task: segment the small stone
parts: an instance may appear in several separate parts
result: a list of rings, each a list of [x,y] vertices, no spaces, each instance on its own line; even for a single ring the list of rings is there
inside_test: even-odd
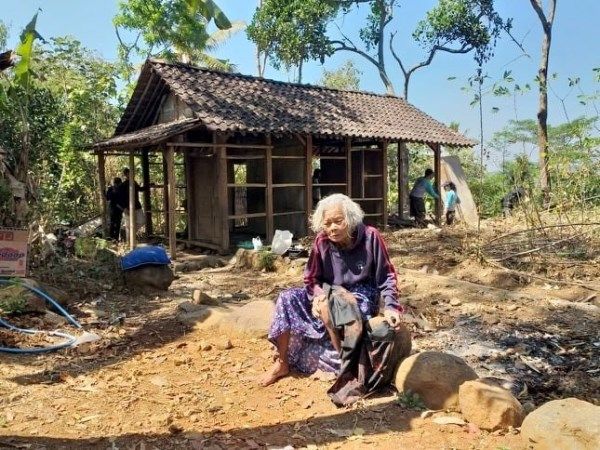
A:
[[[233,346],[233,345],[229,339],[224,339],[220,341],[216,344],[216,345],[219,350],[228,350],[234,347]]]
[[[193,303],[189,301],[185,301],[183,302],[178,304],[177,309],[182,312],[185,313],[189,313],[201,310],[203,309],[203,306]]]
[[[516,311],[519,307],[520,306],[513,304],[509,304],[511,305],[507,305],[506,310],[510,312]]]
[[[205,292],[197,289],[193,291],[192,297],[194,304],[199,305],[205,305],[216,306],[220,304],[219,300],[211,296]]]
[[[212,345],[209,343],[205,341],[201,341],[198,345],[198,349],[201,351],[208,351],[212,349]]]
[[[455,298],[451,300],[450,303],[451,306],[460,306],[462,303],[462,301],[458,299]]]

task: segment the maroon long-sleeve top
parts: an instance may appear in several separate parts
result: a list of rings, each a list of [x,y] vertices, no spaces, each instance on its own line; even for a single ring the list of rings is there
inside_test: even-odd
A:
[[[382,236],[376,228],[360,223],[354,232],[352,242],[349,247],[342,249],[329,240],[324,232],[319,233],[315,239],[307,265],[304,272],[304,281],[309,297],[322,293],[322,283],[349,288],[356,284],[369,284],[377,288],[384,300],[385,308],[404,311],[398,300],[397,277]]]

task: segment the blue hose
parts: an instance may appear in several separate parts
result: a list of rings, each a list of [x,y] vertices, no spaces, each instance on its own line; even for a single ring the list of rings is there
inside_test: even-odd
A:
[[[33,335],[34,334],[43,333],[52,336],[63,337],[66,341],[46,347],[36,347],[25,349],[20,348],[0,347],[0,352],[19,354],[32,354],[50,352],[65,348],[70,347],[76,342],[77,338],[69,334],[56,331],[48,332],[32,329],[25,329],[16,327],[0,318],[0,325],[7,328],[12,331]],[[77,328],[82,329],[81,325],[55,300],[42,290],[24,283],[22,284],[18,281],[8,278],[0,278],[0,285],[22,285],[48,302],[57,310],[72,324]]]

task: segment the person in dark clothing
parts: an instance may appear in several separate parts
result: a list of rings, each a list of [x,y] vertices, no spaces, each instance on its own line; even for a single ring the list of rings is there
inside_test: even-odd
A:
[[[320,168],[316,168],[313,173],[312,178],[312,182],[313,186],[312,191],[313,204],[313,208],[317,208],[316,207],[318,203],[321,199],[321,187],[319,186],[314,186],[319,184],[321,179],[321,170]]]
[[[410,215],[415,218],[416,224],[422,227],[425,223],[426,210],[424,196],[427,194],[436,199],[440,197],[435,191],[430,181],[434,178],[434,172],[430,167],[425,170],[424,176],[417,179],[409,195],[410,203]]]
[[[506,218],[510,216],[514,208],[523,200],[526,195],[524,188],[519,187],[508,193],[502,198],[501,203],[502,201],[503,216]]]
[[[120,177],[115,177],[112,185],[108,187],[105,195],[108,202],[109,216],[109,235],[110,239],[117,240],[119,239],[120,230],[122,221],[123,209],[118,202],[118,194],[122,181]]]

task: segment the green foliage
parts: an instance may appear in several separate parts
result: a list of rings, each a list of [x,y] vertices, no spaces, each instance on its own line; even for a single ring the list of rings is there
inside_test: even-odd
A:
[[[211,0],[120,0],[118,7],[118,13],[113,20],[120,40],[119,28],[138,34],[133,43],[121,42],[119,49],[120,66],[125,78],[131,80],[135,68],[130,60],[131,51],[143,58],[150,57],[158,57],[172,61],[179,60],[219,70],[231,70],[235,67],[227,60],[218,59],[205,52],[213,50],[246,25],[241,22],[231,23],[220,8]],[[212,20],[218,29],[211,34],[209,27]]]
[[[104,239],[93,237],[83,237],[81,238],[77,238],[75,242],[74,248],[76,256],[83,259],[91,260],[95,259],[97,254],[99,250],[106,249],[108,246],[108,242]]]
[[[0,311],[5,314],[11,315],[15,315],[24,313],[27,305],[27,300],[23,294],[24,290],[21,286],[22,283],[20,279],[11,279],[12,284],[3,286],[0,290]]]
[[[333,48],[326,34],[327,30],[327,25],[337,12],[338,8],[335,2],[323,0],[264,0],[262,6],[258,8],[247,30],[248,38],[257,45],[259,51],[268,53],[271,65],[278,69],[283,65],[288,68],[292,66],[300,66],[303,62],[316,59],[323,62],[324,58],[332,54]]]
[[[258,269],[268,271],[266,272],[271,272],[275,270],[275,263],[277,256],[269,251],[259,251],[258,256]]]
[[[399,393],[397,397],[397,401],[400,406],[405,409],[412,410],[426,410],[427,408],[423,401],[418,394],[410,391]]]
[[[360,76],[363,72],[359,71],[351,60],[347,60],[339,69],[331,71],[324,70],[319,84],[326,87],[343,90],[360,90]]]
[[[497,40],[502,31],[510,31],[512,25],[511,20],[504,21],[495,10],[493,0],[440,0],[437,5],[428,12],[425,19],[419,22],[413,34],[414,39],[429,50],[438,46],[444,47],[452,44],[456,45],[465,52],[473,50],[476,62],[480,65],[491,57]]]
[[[8,36],[8,28],[5,23],[0,20],[0,51],[4,51],[6,47]]]

